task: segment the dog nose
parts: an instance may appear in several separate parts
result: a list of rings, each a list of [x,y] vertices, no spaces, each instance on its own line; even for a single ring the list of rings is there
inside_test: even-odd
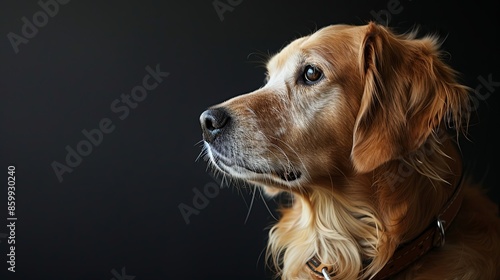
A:
[[[212,108],[214,109],[209,109],[203,112],[200,117],[200,121],[203,133],[203,139],[208,142],[212,142],[222,131],[228,122],[230,118],[229,114],[227,112],[224,108]]]

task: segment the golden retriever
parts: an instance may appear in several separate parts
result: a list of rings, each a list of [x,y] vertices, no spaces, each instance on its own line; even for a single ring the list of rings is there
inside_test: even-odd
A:
[[[291,193],[293,200],[292,206],[281,209],[281,218],[269,231],[267,256],[280,279],[500,279],[500,221],[496,205],[488,199],[483,190],[463,175],[461,156],[457,143],[458,136],[465,131],[470,113],[468,88],[458,82],[457,73],[441,59],[438,39],[434,36],[417,37],[415,33],[397,34],[388,28],[371,22],[362,26],[332,25],[293,41],[267,62],[267,84],[253,92],[238,96],[206,110],[200,117],[205,149],[211,165],[220,172],[261,187],[270,196],[283,192]]]

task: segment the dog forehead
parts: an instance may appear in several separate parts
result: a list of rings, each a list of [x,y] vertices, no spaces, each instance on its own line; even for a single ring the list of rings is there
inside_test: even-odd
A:
[[[293,41],[283,48],[280,52],[276,54],[268,61],[267,66],[269,73],[273,73],[287,68],[291,64],[296,65],[302,54],[301,44],[305,41],[307,37],[303,37]]]
[[[307,58],[320,57],[326,58],[334,54],[342,53],[347,54],[346,51],[350,54],[356,50],[356,38],[362,38],[359,35],[364,33],[366,28],[361,26],[354,26],[337,24],[324,27],[309,35],[296,39],[291,42],[269,60],[267,64],[267,70],[270,75],[279,71],[283,71],[295,66]]]

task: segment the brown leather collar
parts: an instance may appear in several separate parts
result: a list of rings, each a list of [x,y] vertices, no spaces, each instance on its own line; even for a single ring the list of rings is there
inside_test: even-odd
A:
[[[382,280],[394,275],[402,270],[433,248],[443,246],[445,242],[445,233],[458,213],[462,203],[463,197],[462,190],[462,179],[461,177],[454,192],[436,219],[428,227],[425,231],[413,240],[398,247],[390,260],[386,264],[371,280]],[[329,280],[332,275],[333,266],[324,264],[315,256],[306,263],[307,267],[311,270],[311,274],[320,279]]]

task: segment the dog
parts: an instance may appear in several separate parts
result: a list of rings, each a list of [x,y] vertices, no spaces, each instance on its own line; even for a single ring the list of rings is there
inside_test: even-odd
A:
[[[267,257],[279,279],[500,279],[500,222],[497,205],[488,199],[483,186],[473,181],[464,167],[458,143],[460,136],[465,134],[471,112],[469,88],[458,81],[459,74],[444,62],[437,36],[418,36],[416,31],[400,34],[387,27],[371,22],[361,25],[330,25],[291,42],[267,61],[266,85],[250,93],[240,95],[207,109],[200,116],[204,153],[216,171],[260,187],[270,197],[285,193],[291,196],[292,204],[280,210],[280,219],[269,231]]]

